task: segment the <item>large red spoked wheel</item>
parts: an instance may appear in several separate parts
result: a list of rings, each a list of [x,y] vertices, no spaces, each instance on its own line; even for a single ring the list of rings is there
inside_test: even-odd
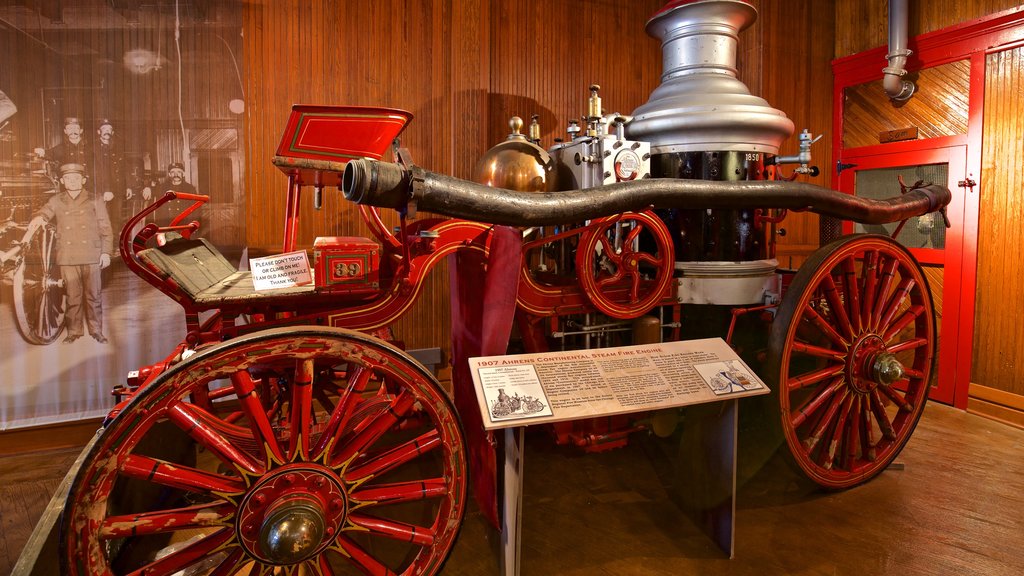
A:
[[[662,221],[649,211],[637,213],[625,213],[593,221],[581,239],[577,252],[576,264],[579,281],[589,300],[599,311],[613,318],[631,319],[648,312],[662,300],[671,281],[674,262],[673,243]]]
[[[60,334],[64,328],[65,306],[65,294],[59,267],[55,262],[56,256],[56,231],[51,225],[45,225],[38,229],[19,254],[19,263],[14,272],[13,295],[16,316],[19,328],[25,340],[32,344],[51,344]]]
[[[268,330],[241,337],[204,350],[168,371],[140,392],[101,433],[75,479],[64,514],[61,543],[66,574],[172,574],[189,567],[203,574],[406,575],[437,574],[450,552],[463,517],[467,484],[463,436],[454,408],[433,377],[399,350],[366,335],[341,329],[306,327]]]
[[[802,472],[824,488],[845,489],[872,479],[892,462],[909,439],[923,411],[932,374],[936,339],[932,298],[920,267],[907,250],[886,236],[858,235],[846,237],[819,249],[799,270],[781,304],[770,335],[770,358],[778,364],[768,374],[778,376],[775,386],[780,402],[782,427],[791,455]]]

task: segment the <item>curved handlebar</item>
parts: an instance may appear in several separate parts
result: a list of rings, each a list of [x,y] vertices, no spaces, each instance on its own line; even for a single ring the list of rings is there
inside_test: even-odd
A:
[[[146,248],[146,243],[160,232],[177,231],[187,238],[200,227],[199,222],[193,221],[187,224],[180,224],[184,219],[208,201],[210,196],[169,191],[128,220],[120,232],[118,246],[123,261],[133,273],[171,297],[180,302],[183,296],[168,289],[162,279],[149,269],[138,257],[138,253]],[[193,202],[171,220],[168,226],[160,226],[154,223],[149,223],[142,227],[133,236],[133,232],[147,217],[172,200],[185,200]]]

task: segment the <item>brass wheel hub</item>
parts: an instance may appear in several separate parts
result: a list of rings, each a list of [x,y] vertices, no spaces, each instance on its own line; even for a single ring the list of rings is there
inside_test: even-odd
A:
[[[297,564],[318,554],[332,542],[344,523],[347,515],[347,495],[343,485],[335,473],[329,468],[314,464],[303,463],[287,465],[276,469],[259,479],[245,495],[239,507],[236,528],[242,546],[249,555],[265,564],[284,566]]]
[[[850,351],[847,366],[848,381],[853,389],[860,393],[869,393],[879,386],[890,386],[904,377],[904,368],[895,355],[887,351],[884,341],[877,334],[869,334],[859,339]]]

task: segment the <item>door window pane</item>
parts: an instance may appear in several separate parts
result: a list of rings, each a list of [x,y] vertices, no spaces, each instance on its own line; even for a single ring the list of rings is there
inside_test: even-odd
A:
[[[898,178],[902,176],[904,182],[909,186],[921,181],[948,185],[948,164],[942,163],[913,166],[858,170],[856,173],[855,194],[860,197],[875,199],[884,199],[899,195],[901,191]],[[945,227],[941,213],[931,213],[909,219],[896,239],[899,243],[908,248],[926,248],[941,249],[945,247]],[[889,236],[897,229],[899,222],[881,225],[855,224],[855,231],[882,234]]]

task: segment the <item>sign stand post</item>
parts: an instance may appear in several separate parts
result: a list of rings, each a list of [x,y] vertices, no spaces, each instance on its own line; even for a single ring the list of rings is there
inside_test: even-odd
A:
[[[738,398],[769,393],[768,389],[722,339],[710,339],[579,351],[472,358],[469,362],[484,426],[488,430],[503,429],[504,443],[501,513],[502,547],[500,565],[502,576],[519,576],[521,561],[525,426],[670,408],[687,407],[681,458],[693,464],[679,489],[682,510],[732,559],[734,552],[734,536],[738,418]]]

